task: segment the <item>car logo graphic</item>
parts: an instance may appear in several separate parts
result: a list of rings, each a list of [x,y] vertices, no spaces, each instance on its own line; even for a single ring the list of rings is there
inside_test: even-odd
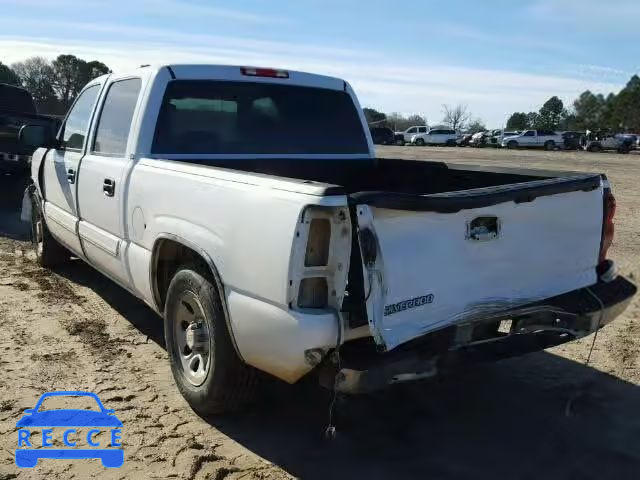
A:
[[[35,466],[39,459],[86,459],[99,458],[104,467],[115,468],[122,466],[124,462],[124,453],[121,447],[121,428],[123,424],[114,414],[114,409],[106,409],[95,393],[80,391],[59,391],[42,394],[34,408],[25,410],[25,415],[15,424],[18,429],[18,447],[15,451],[15,462],[18,467],[25,468],[31,468]],[[50,397],[88,397],[93,398],[99,407],[99,411],[78,409],[39,410],[44,400]],[[64,427],[63,442],[68,448],[50,448],[53,444],[52,437],[53,427]],[[74,448],[79,440],[76,428],[91,427],[85,435],[87,445],[94,448]],[[94,437],[103,431],[110,431],[108,436],[110,448],[101,448],[100,442]],[[37,445],[30,437],[36,430],[41,430],[42,436],[42,445]]]

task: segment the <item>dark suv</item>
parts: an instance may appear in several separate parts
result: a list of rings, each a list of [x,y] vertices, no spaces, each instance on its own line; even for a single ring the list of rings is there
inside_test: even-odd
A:
[[[389,128],[385,127],[371,127],[370,130],[371,136],[374,144],[389,145],[393,145],[395,142],[395,135],[393,131]]]

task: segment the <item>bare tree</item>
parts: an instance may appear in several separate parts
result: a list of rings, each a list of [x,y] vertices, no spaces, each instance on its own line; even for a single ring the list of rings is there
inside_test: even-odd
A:
[[[54,72],[50,63],[46,58],[40,57],[31,57],[21,62],[15,63],[11,67],[20,79],[22,86],[30,92],[39,108],[44,108],[44,111],[51,113],[57,102],[56,96],[52,86],[54,78]]]
[[[454,107],[452,107],[446,104],[442,104],[443,110],[442,110],[444,115],[443,122],[448,125],[454,130],[458,130],[462,129],[469,120],[471,115],[466,105],[459,104]]]

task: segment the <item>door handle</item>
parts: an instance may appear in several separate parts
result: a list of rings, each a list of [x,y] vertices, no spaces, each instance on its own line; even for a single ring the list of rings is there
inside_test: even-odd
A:
[[[105,178],[103,182],[103,192],[106,196],[113,197],[115,193],[115,180],[110,178]]]
[[[74,169],[70,168],[67,171],[67,179],[69,184],[74,184],[76,179],[76,172]]]

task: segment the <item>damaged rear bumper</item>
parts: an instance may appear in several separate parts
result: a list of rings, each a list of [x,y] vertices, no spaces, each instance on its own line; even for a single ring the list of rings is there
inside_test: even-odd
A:
[[[338,391],[351,394],[371,392],[391,384],[435,376],[468,364],[486,361],[492,361],[541,350],[589,335],[612,321],[626,309],[637,289],[634,285],[623,277],[619,276],[608,282],[601,281],[589,287],[580,289],[512,310],[447,327],[419,338],[386,353],[379,353],[375,351],[345,344],[341,352],[341,367],[335,378],[335,387]],[[334,375],[320,375],[326,378]]]

